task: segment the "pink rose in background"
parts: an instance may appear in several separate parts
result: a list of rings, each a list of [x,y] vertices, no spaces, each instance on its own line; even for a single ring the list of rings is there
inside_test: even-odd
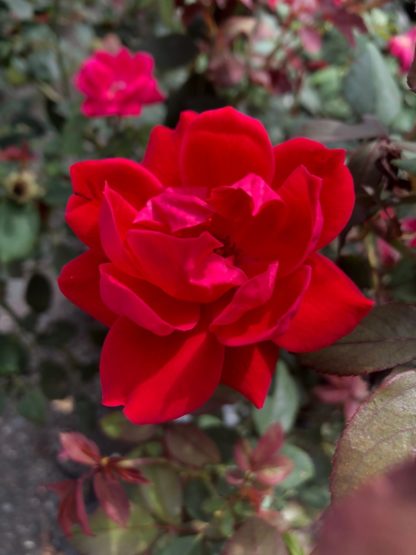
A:
[[[329,404],[338,404],[343,406],[345,420],[349,421],[355,413],[361,404],[369,395],[369,385],[359,376],[341,376],[330,375],[325,376],[327,383],[314,388],[315,395],[322,401]]]
[[[397,58],[403,72],[407,72],[410,68],[413,58],[416,41],[416,27],[414,27],[407,32],[394,37],[389,40],[388,47],[391,55]]]
[[[153,75],[154,61],[150,54],[142,52],[131,53],[127,48],[123,47],[114,53],[102,50],[96,52],[83,63],[75,78],[75,85],[86,97],[82,106],[82,113],[87,117],[104,116],[128,116],[139,115],[143,105],[161,102],[165,99],[158,87],[157,81]]]

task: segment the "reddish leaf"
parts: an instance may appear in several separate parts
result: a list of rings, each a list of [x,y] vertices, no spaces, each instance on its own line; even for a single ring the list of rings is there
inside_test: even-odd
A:
[[[129,483],[148,483],[149,481],[142,473],[137,467],[139,463],[135,460],[124,459],[120,457],[111,457],[107,466],[109,467],[112,473],[122,480]]]
[[[270,426],[258,442],[256,447],[253,452],[251,458],[251,466],[253,470],[259,469],[270,466],[276,462],[276,457],[283,444],[284,436],[283,429],[279,423],[275,423]]]
[[[97,472],[94,476],[94,491],[101,506],[108,517],[121,526],[126,526],[128,521],[130,512],[129,501],[126,493],[120,483],[115,479],[103,472]]]
[[[171,457],[184,464],[196,467],[202,467],[208,464],[217,464],[221,461],[221,457],[218,448],[211,438],[198,428],[192,425],[178,425],[167,430],[165,440],[167,449]]]
[[[68,537],[72,536],[72,526],[79,523],[85,535],[93,535],[89,525],[88,518],[85,507],[83,492],[83,481],[82,478],[76,480],[66,480],[55,483],[48,486],[49,489],[57,493],[60,498],[58,513],[58,521],[63,531]]]
[[[234,458],[237,465],[242,471],[246,472],[251,470],[251,458],[253,450],[248,440],[242,439],[237,442],[234,448]]]
[[[290,459],[280,456],[274,460],[273,466],[263,468],[255,472],[255,477],[256,481],[262,485],[266,486],[275,486],[281,482],[292,472],[293,468],[293,463]]]
[[[416,462],[413,460],[384,475],[380,476],[360,488],[353,494],[333,504],[324,515],[323,521],[314,555],[414,555],[416,543]]]
[[[60,433],[60,441],[62,446],[62,450],[59,457],[69,459],[88,466],[93,466],[99,463],[101,457],[100,452],[96,444],[88,439],[83,435],[77,432]]]

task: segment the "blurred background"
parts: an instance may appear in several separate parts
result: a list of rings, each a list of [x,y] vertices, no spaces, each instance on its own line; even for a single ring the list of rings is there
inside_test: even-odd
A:
[[[162,427],[135,428],[127,424],[119,412],[101,408],[98,378],[99,352],[106,330],[63,298],[55,283],[61,266],[83,250],[80,243],[65,225],[64,208],[71,190],[68,167],[77,160],[121,156],[140,161],[153,125],[175,126],[182,110],[204,111],[229,104],[263,121],[274,144],[294,136],[307,136],[333,147],[346,148],[358,196],[353,218],[338,242],[326,251],[363,290],[379,301],[416,302],[415,268],[416,132],[416,70],[412,65],[416,34],[414,1],[369,0],[0,0],[0,475],[0,555],[82,553],[106,555],[172,554],[206,555],[218,553],[236,522],[247,517],[248,512],[227,512],[203,480],[183,487],[171,474],[157,478],[170,491],[168,503],[161,492],[153,492],[147,530],[163,530],[163,534],[139,532],[141,544],[98,516],[93,522],[97,535],[88,540],[78,531],[70,543],[58,529],[56,496],[45,488],[48,483],[78,477],[79,468],[59,459],[59,431],[76,430],[97,442],[102,452],[161,457]],[[280,421],[286,434],[285,452],[296,468],[269,504],[287,516],[286,547],[293,555],[310,552],[316,519],[329,502],[328,478],[335,442],[345,422],[368,393],[371,383],[358,378],[328,380],[302,370],[300,362],[286,354],[264,410],[253,411],[235,394],[220,392],[208,408],[193,418],[193,424],[215,441],[224,465],[233,463],[232,446],[240,436],[259,437],[272,422]],[[83,103],[88,95],[78,76],[81,68],[96,50],[115,56],[122,46],[154,56],[154,77],[163,96],[145,103],[139,115],[88,113]],[[191,537],[199,531],[188,523],[217,520],[219,532],[202,545],[181,542],[168,552],[166,538]],[[96,512],[96,499],[86,491],[87,511]],[[135,500],[143,523],[144,505]],[[183,508],[171,507],[172,499]],[[184,536],[179,523],[189,532]]]

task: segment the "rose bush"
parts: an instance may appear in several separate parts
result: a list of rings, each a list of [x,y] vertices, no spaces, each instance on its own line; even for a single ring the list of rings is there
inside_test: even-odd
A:
[[[294,139],[273,147],[262,124],[230,107],[199,114],[184,112],[175,131],[159,125],[153,130],[142,164],[119,158],[75,163],[71,171],[74,192],[67,206],[67,223],[90,250],[67,264],[58,279],[62,292],[74,303],[110,328],[101,353],[101,376],[104,405],[111,406],[125,405],[125,415],[135,423],[158,422],[182,416],[206,403],[220,382],[238,390],[258,407],[263,405],[281,347],[297,353],[323,348],[351,331],[373,306],[335,264],[315,251],[332,241],[347,223],[354,204],[353,180],[344,163],[344,150],[331,150],[309,139]]]
[[[140,114],[143,105],[160,102],[165,98],[159,90],[157,82],[153,74],[154,61],[150,54],[143,52],[131,53],[128,49],[123,47],[114,52],[102,50],[96,52],[84,62],[75,77],[75,85],[86,97],[81,108],[86,117],[105,116],[127,116]]]

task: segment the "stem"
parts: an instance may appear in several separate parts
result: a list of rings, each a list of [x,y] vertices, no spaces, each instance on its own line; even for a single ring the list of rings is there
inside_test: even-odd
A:
[[[61,6],[61,0],[54,0],[53,7],[53,17],[51,23],[51,29],[55,36],[55,49],[57,64],[60,72],[61,84],[64,96],[68,99],[72,98],[71,97],[71,89],[69,76],[66,68],[63,54],[60,42],[59,29],[59,17]]]

